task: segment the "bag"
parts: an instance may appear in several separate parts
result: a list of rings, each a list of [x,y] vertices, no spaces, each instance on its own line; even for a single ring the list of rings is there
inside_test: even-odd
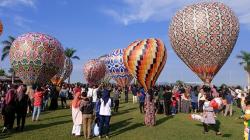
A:
[[[94,136],[99,136],[99,128],[97,124],[97,122],[94,127],[93,133],[94,131]]]

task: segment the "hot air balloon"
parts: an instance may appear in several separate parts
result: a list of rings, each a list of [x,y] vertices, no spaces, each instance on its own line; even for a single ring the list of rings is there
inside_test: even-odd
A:
[[[156,84],[155,83],[165,65],[167,57],[167,52],[163,42],[159,39],[149,38],[151,39],[139,40],[138,40],[132,43],[125,49],[123,57],[124,63],[129,72],[133,75],[144,88],[146,91]]]
[[[101,56],[97,59],[101,61],[105,64],[106,68],[106,70],[104,78],[101,79],[101,82],[104,83],[109,83],[110,79],[111,81],[111,76],[109,72],[108,71],[107,65],[106,64],[108,56],[107,54]]]
[[[106,64],[108,68],[110,74],[113,80],[115,80],[118,85],[122,87],[128,86],[127,85],[131,82],[133,78],[131,74],[129,73],[127,68],[125,66],[123,60],[123,54],[124,50],[122,49],[117,49],[115,50],[114,50],[110,53],[106,62]]]
[[[16,73],[25,84],[30,85],[37,83],[41,84],[45,84],[47,82],[62,68],[63,68],[65,56],[64,58],[64,52],[63,48],[58,40],[48,35],[40,33],[27,33],[18,37],[13,43],[10,50],[10,61],[13,68]]]
[[[230,8],[222,3],[216,2],[203,2],[201,3],[195,4],[188,6],[176,13],[176,14],[173,18],[169,31],[169,35],[172,47],[180,58],[193,72],[197,74],[200,79],[204,82],[208,84],[212,81],[214,77],[224,64],[233,50],[235,44],[238,37],[239,31],[239,24],[238,19]]]
[[[3,25],[0,19],[0,35],[2,35],[3,29]]]
[[[99,84],[101,79],[105,76],[106,68],[105,64],[101,61],[97,59],[93,59],[89,60],[86,64],[84,64],[83,70],[84,76],[85,78],[88,83],[88,84],[93,85]]]
[[[67,57],[65,57],[64,63],[64,67],[60,70],[59,71],[51,80],[51,81],[54,85],[58,85],[62,83],[64,81],[71,75],[73,68],[73,64],[71,59]]]

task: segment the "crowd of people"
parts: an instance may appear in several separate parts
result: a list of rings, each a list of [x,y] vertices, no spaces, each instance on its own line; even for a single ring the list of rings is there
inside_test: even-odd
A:
[[[110,122],[112,112],[119,112],[119,106],[121,99],[121,95],[124,94],[124,103],[129,103],[128,96],[130,92],[132,94],[133,104],[138,104],[140,113],[145,116],[144,123],[147,126],[152,126],[156,125],[156,114],[163,114],[167,116],[174,116],[179,113],[188,113],[201,114],[204,118],[203,122],[204,129],[204,133],[208,133],[208,126],[212,126],[216,132],[217,136],[221,134],[216,124],[216,114],[221,114],[224,116],[232,116],[234,112],[233,109],[233,103],[244,112],[246,107],[246,102],[250,100],[248,96],[249,92],[239,87],[229,87],[225,85],[218,87],[209,85],[195,86],[178,84],[174,85],[164,85],[156,86],[146,92],[144,88],[137,85],[133,85],[125,87],[120,87],[112,84],[88,85],[78,84],[64,84],[60,86],[46,85],[43,86],[37,85],[30,87],[23,84],[17,85],[0,84],[0,91],[1,100],[0,105],[2,116],[4,123],[3,133],[9,132],[13,129],[15,120],[17,121],[16,131],[24,131],[27,114],[31,114],[31,121],[39,121],[41,111],[52,110],[56,110],[58,107],[58,101],[61,101],[61,108],[71,108],[73,124],[72,135],[77,137],[81,136],[83,130],[83,136],[87,139],[96,136],[100,138],[104,137],[109,138]],[[222,105],[217,109],[215,109],[208,104],[215,98],[220,98],[222,101]],[[71,99],[70,103],[66,101]]]

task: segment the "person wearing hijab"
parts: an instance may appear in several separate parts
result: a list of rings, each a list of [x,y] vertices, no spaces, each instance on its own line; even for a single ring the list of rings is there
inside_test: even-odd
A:
[[[82,120],[83,122],[82,117],[82,112],[80,111],[81,95],[81,90],[74,90],[75,94],[74,92],[74,99],[73,99],[71,107],[72,111],[72,118],[73,122],[72,135],[76,135],[74,136],[79,137],[81,134],[81,130]]]
[[[2,114],[4,119],[4,127],[2,131],[3,133],[8,131],[12,129],[14,124],[15,117],[16,101],[15,103],[16,97],[16,89],[13,87],[8,90],[6,95],[4,99]]]
[[[100,117],[100,123],[99,130],[100,128],[99,132],[100,132],[99,138],[102,138],[102,136],[106,135],[106,138],[109,138],[109,134],[110,124],[111,113],[112,101],[110,97],[110,91],[112,91],[106,88],[105,87],[102,94],[102,98],[100,100],[100,113],[99,111]]]
[[[17,122],[17,126],[16,130],[19,131],[19,130],[23,131],[25,123],[26,116],[27,114],[28,102],[28,98],[29,98],[27,94],[25,94],[27,90],[27,89],[26,85],[20,85],[18,89],[17,90],[16,106]],[[20,128],[20,123],[22,120],[21,126]]]

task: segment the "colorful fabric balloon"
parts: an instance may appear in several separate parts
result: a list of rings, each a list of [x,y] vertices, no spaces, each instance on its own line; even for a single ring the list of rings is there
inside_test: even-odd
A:
[[[144,88],[146,91],[156,84],[155,83],[157,80],[161,72],[165,65],[167,57],[167,51],[163,42],[159,39],[149,38],[151,39],[139,40],[132,43],[125,49],[123,57],[124,63],[129,72],[133,75]]]
[[[84,64],[83,70],[84,76],[86,80],[89,83],[87,84],[94,85],[99,84],[101,79],[105,76],[106,68],[105,64],[101,61],[97,59],[91,59],[93,60],[89,60],[86,64]]]
[[[63,68],[65,56],[64,58],[64,50],[59,41],[53,37],[50,36],[45,34],[39,33],[27,33],[18,37],[13,43],[10,50],[10,61],[13,68],[16,73],[25,84],[30,85],[37,83],[44,84],[50,80],[59,70]]]
[[[238,19],[230,8],[222,3],[216,2],[204,2],[202,3],[194,4],[186,7],[178,12],[176,14],[173,18],[172,22],[170,26],[169,33],[171,44],[176,53],[191,70],[198,75],[201,80],[206,83],[210,83],[214,77],[224,64],[233,50],[235,44],[238,37],[239,31],[239,24]]]
[[[107,54],[101,56],[97,59],[101,61],[105,64],[106,68],[106,70],[104,78],[101,79],[101,82],[104,83],[109,83],[110,79],[111,81],[111,76],[108,70],[106,62],[107,62],[108,56]]]
[[[65,57],[64,63],[64,67],[60,70],[59,71],[51,80],[52,83],[56,85],[58,85],[62,83],[64,81],[71,75],[73,68],[73,64],[71,59],[67,57]]]
[[[122,87],[129,85],[133,78],[133,76],[129,73],[127,68],[126,68],[124,64],[123,57],[124,50],[122,49],[115,49],[117,50],[113,50],[109,55],[106,62],[106,65],[113,80],[115,80],[118,85]]]
[[[3,30],[3,25],[0,19],[0,36],[2,34]]]

